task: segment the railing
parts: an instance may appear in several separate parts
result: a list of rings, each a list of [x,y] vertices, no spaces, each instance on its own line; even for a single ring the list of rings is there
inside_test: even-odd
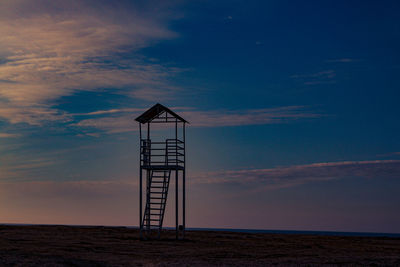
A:
[[[184,167],[185,161],[184,152],[185,154],[185,143],[178,139],[168,139],[164,142],[152,142],[151,139],[142,139],[140,144],[141,158],[141,166],[147,167],[156,166],[173,166]]]

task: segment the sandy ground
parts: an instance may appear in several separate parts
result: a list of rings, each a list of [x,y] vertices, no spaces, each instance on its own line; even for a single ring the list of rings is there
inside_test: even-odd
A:
[[[138,230],[119,227],[80,227],[58,226],[0,226],[0,266],[135,266],[139,265],[152,266],[180,265],[193,266],[201,266],[216,265],[220,266],[243,265],[259,266],[272,265],[292,266],[307,265],[351,265],[400,266],[400,238],[372,237],[349,237],[287,234],[256,234],[204,231],[187,231],[187,239],[182,241],[176,241],[172,232],[168,231],[163,234],[161,240],[140,241]]]

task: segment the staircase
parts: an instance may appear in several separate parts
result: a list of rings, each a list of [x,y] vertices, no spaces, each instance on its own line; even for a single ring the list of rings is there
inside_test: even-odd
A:
[[[152,230],[157,230],[159,235],[160,235],[162,227],[166,204],[171,173],[171,169],[167,170],[151,170],[146,190],[146,202],[145,211],[142,224],[142,229],[146,230],[149,235]]]

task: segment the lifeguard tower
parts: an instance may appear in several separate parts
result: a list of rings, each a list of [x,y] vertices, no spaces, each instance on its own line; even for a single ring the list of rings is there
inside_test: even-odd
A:
[[[164,218],[168,195],[170,181],[175,174],[175,210],[176,232],[176,239],[184,238],[185,232],[185,128],[187,121],[168,108],[160,104],[156,104],[134,120],[139,121],[140,143],[140,190],[139,199],[140,225],[140,237],[146,239],[152,236],[156,233],[159,239],[161,232]],[[145,177],[146,193],[144,211],[143,210],[143,177]],[[152,140],[151,131],[153,125],[156,129],[157,136],[154,136]],[[180,205],[183,209],[180,217],[179,211]],[[181,201],[179,198],[179,190],[182,194]],[[180,190],[179,187],[179,179],[182,183]]]

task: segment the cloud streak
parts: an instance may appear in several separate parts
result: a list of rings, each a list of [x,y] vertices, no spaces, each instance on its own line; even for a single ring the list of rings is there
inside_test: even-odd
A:
[[[326,70],[318,72],[309,74],[296,74],[289,77],[291,78],[303,82],[303,84],[308,85],[326,84],[330,84],[335,83],[335,80],[333,80],[336,76],[336,72],[333,70]]]
[[[400,160],[378,160],[374,161],[354,161],[334,162],[318,163],[303,165],[299,165],[284,167],[278,167],[267,169],[259,169],[224,171],[211,172],[194,175],[190,178],[193,183],[208,184],[236,184],[251,188],[258,190],[268,190],[291,187],[312,182],[325,181],[354,177],[369,178],[377,178],[381,179],[390,178],[400,178]]]
[[[192,127],[220,127],[233,126],[256,125],[286,123],[303,119],[311,119],[323,116],[320,114],[307,111],[306,107],[300,106],[286,106],[284,107],[260,109],[238,110],[223,110],[201,111],[183,107],[176,109],[182,117],[189,121]],[[120,133],[124,132],[135,131],[137,127],[134,119],[142,110],[134,115],[130,112],[140,110],[130,109],[113,109],[94,112],[90,113],[92,115],[106,114],[111,116],[96,118],[85,119],[73,125],[85,128],[95,128],[108,133]]]
[[[349,58],[337,58],[339,59],[334,59],[326,60],[327,63],[350,63],[358,61],[357,59]]]
[[[56,164],[56,160],[50,158],[44,157],[32,157],[25,155],[17,155],[19,156],[11,155],[0,156],[1,165],[0,163],[0,181],[5,181],[28,180],[30,179],[39,173],[46,170],[50,166]]]
[[[0,131],[0,138],[16,138],[21,136],[20,134],[6,133],[1,133]]]
[[[285,107],[257,109],[239,110],[225,110],[203,111],[184,111],[180,113],[184,118],[191,122],[193,126],[200,127],[213,127],[232,126],[255,125],[285,123],[301,119],[308,119],[321,117],[321,114],[315,113],[308,111],[306,107],[302,106],[283,106]]]

